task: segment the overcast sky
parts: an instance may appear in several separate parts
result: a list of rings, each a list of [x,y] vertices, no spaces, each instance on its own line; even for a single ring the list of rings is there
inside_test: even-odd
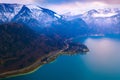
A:
[[[71,12],[75,14],[82,12],[84,12],[91,9],[105,8],[112,7],[110,8],[118,7],[119,9],[120,5],[119,7],[120,3],[120,0],[0,0],[0,3],[11,3],[26,4],[33,4],[42,5],[40,6],[45,7],[53,10],[61,14],[69,12]]]

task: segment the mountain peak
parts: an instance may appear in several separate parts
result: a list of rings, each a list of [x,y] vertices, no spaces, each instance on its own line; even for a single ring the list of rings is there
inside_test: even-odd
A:
[[[21,9],[23,5],[17,4],[7,4],[3,3],[3,5],[1,2],[0,7],[0,23],[7,22],[9,22],[13,19],[11,18],[15,18],[13,17],[18,14],[18,13]]]
[[[5,3],[1,4],[0,2],[0,12],[9,12],[13,13],[16,8],[16,7],[20,7],[22,5],[18,4],[7,4]]]
[[[30,15],[28,14],[31,13],[30,9],[25,5],[23,5],[23,6],[19,12],[18,14],[24,15],[28,16],[26,15]]]
[[[99,9],[95,10],[95,9],[89,11],[83,14],[82,17],[111,17],[120,13],[120,9],[116,8],[111,8],[113,9],[109,8],[105,8],[107,9]]]
[[[0,4],[0,23],[8,22],[12,22],[10,21],[15,22],[30,23],[33,25],[33,24],[36,25],[40,24],[47,25],[52,23],[52,21],[55,21],[61,18],[62,17],[55,12],[51,10],[44,8],[41,7],[37,5],[27,4],[29,5],[15,4]]]

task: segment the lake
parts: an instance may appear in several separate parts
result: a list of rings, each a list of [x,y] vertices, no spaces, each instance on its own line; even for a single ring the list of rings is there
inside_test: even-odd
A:
[[[115,37],[116,36],[113,36],[109,37],[95,37],[81,38],[77,38],[73,41],[77,42],[81,42],[88,46],[88,47],[90,50],[91,51],[84,55],[78,55],[70,56],[64,55],[60,56],[52,63],[47,64],[43,66],[33,73],[27,75],[15,77],[7,79],[3,79],[6,80],[120,80],[120,38],[119,36]]]

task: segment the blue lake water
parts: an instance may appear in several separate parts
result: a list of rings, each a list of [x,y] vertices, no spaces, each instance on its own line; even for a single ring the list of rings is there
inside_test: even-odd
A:
[[[15,78],[3,79],[6,80],[120,80],[120,38],[118,37],[110,37],[112,38],[104,37],[88,37],[90,38],[86,38],[80,39],[82,38],[77,38],[73,41],[80,42],[81,42],[87,45],[90,50],[86,55],[77,55],[71,56],[63,55],[58,57],[55,62],[47,64],[38,69],[37,71],[31,74],[26,75],[22,76],[14,77]]]

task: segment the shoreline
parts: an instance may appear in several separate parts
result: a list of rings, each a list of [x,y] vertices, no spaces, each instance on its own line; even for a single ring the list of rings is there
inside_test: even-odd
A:
[[[20,69],[12,71],[5,72],[1,74],[0,75],[0,79],[4,79],[3,80],[6,78],[16,77],[19,76],[29,74],[34,72],[44,65],[52,62],[55,61],[55,60],[61,53],[66,47],[64,49],[56,51],[50,52],[50,54],[48,55],[44,55],[44,57],[42,57],[35,62],[29,66],[22,69]],[[48,59],[51,59],[47,62],[45,61],[41,62],[41,59],[44,59],[46,57],[48,57],[46,56],[51,57]],[[53,55],[54,54],[56,55]],[[51,56],[52,55],[54,56]]]
[[[22,69],[20,69],[12,71],[5,72],[1,74],[0,75],[0,79],[5,80],[3,79],[14,77],[20,76],[32,73],[36,71],[41,67],[44,65],[55,61],[57,57],[59,57],[61,55],[66,54],[70,55],[77,54],[77,52],[71,52],[73,51],[69,52],[64,52],[64,50],[69,49],[69,44],[66,42],[69,40],[66,40],[64,41],[66,45],[63,49],[51,52],[49,53],[51,54],[45,55],[43,56],[45,57],[42,57],[35,62],[29,66]],[[41,62],[42,59],[46,58],[47,56],[47,59],[46,59]]]
[[[13,75],[3,78],[1,78],[2,80],[14,77],[28,75],[26,74],[30,74],[36,71],[44,65],[42,65],[40,66],[34,70],[31,71],[26,73]]]
[[[32,67],[31,66],[35,65],[33,64],[27,67],[22,69],[11,71],[3,73],[2,72],[3,75],[4,77],[3,77],[1,78],[2,75],[0,74],[0,79],[2,80],[14,77],[21,76],[22,76],[33,73],[42,67],[46,64],[49,64],[55,62],[57,60],[53,60],[53,61],[46,63],[41,64],[37,66],[32,69]],[[56,58],[62,55],[70,55],[72,54],[67,54],[63,52],[63,53],[56,54],[58,55],[54,57],[56,57]],[[30,66],[31,68],[26,70],[26,68],[29,68]],[[6,77],[7,76],[4,76],[4,75],[9,75],[11,75]],[[17,72],[17,73],[14,72],[18,71]],[[20,71],[20,72],[19,73],[19,71]]]
[[[45,65],[46,64],[43,64],[30,71],[22,74],[20,73],[13,75],[3,78],[0,78],[2,80],[15,77],[22,76],[33,73]],[[55,62],[55,60],[53,61],[49,62],[51,63],[45,63],[48,64]]]
[[[8,78],[20,76],[32,73],[36,71],[44,65],[55,61],[55,60],[48,62],[42,62],[41,64],[41,59],[37,60],[36,62],[29,66],[22,69],[11,71],[10,71],[0,74],[0,79],[4,79],[3,80]],[[58,57],[59,55],[59,53],[55,53],[58,54],[54,57]],[[9,77],[9,75],[10,75],[10,76]]]

